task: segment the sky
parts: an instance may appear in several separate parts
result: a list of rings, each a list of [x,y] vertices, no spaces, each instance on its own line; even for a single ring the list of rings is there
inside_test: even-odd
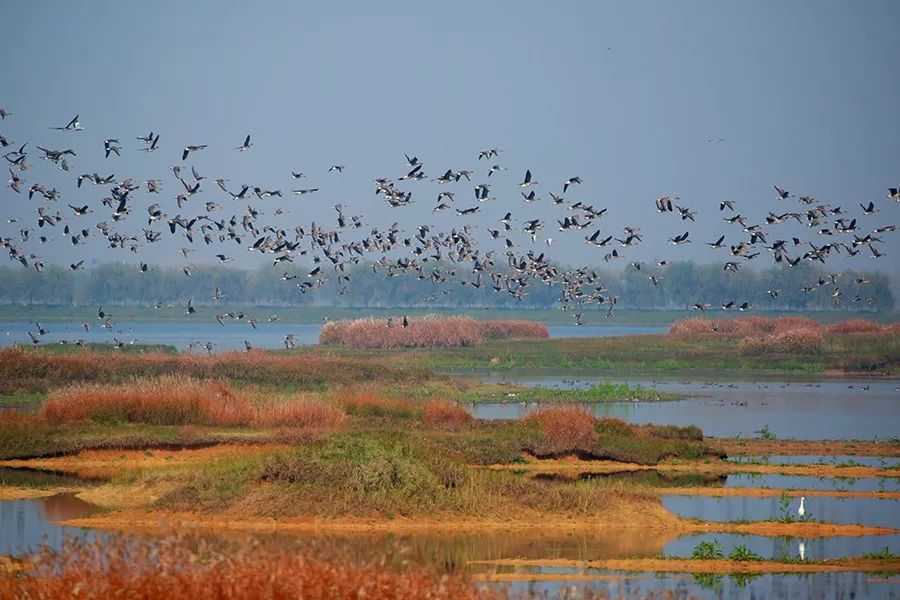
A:
[[[0,105],[13,115],[0,122],[0,135],[31,147],[26,187],[37,180],[63,192],[59,207],[75,222],[65,204],[98,206],[107,188],[73,185],[76,174],[90,172],[164,181],[160,197],[140,196],[129,230],[140,233],[145,205],[157,200],[169,216],[200,214],[207,199],[224,205],[219,217],[245,210],[210,183],[216,178],[286,191],[285,197],[249,201],[268,221],[290,226],[313,221],[334,228],[337,202],[371,226],[431,224],[436,232],[467,223],[484,231],[510,210],[520,224],[535,217],[547,222],[536,244],[519,233],[519,251],[546,249],[544,237],[554,237],[550,255],[563,264],[605,266],[602,250],[583,243],[594,230],[620,235],[625,225],[643,228],[645,242],[624,252],[628,260],[685,259],[724,263],[728,254],[704,246],[725,232],[727,244],[747,238],[736,226],[723,224],[717,203],[728,198],[755,224],[768,213],[801,210],[796,200],[777,200],[773,185],[843,208],[859,219],[864,231],[900,220],[900,204],[885,198],[888,187],[900,186],[900,49],[896,35],[900,4],[892,1],[717,2],[680,2],[218,2],[5,2]],[[404,154],[419,156],[430,179],[449,169],[474,169],[473,183],[403,182],[416,201],[407,208],[391,208],[374,191],[374,177],[396,178],[407,171]],[[577,175],[585,182],[566,193],[567,203],[581,201],[609,211],[588,230],[560,233],[554,223],[570,212],[551,204],[548,192],[561,193],[564,179]],[[96,239],[76,249],[62,241],[26,247],[50,262],[139,260]],[[0,236],[15,236],[25,221],[34,227],[37,202],[4,187],[0,192]],[[884,234],[883,258],[874,260],[866,250],[853,259],[831,258],[830,268],[880,269],[896,276],[900,233]],[[455,190],[459,209],[475,206],[472,185],[490,181],[493,199],[474,217],[432,212],[438,190]],[[180,212],[173,198],[183,190],[168,168],[175,164],[194,165],[204,175],[203,190]],[[185,244],[168,236],[141,249],[140,260],[171,265],[186,263],[177,249]],[[654,199],[666,195],[680,196],[680,203],[699,213],[695,224],[655,212]],[[40,159],[35,145],[77,151],[69,174]],[[834,242],[801,226],[779,225],[772,237]],[[541,183],[534,188],[542,200],[525,204],[516,185],[528,168]],[[488,161],[477,159],[479,150],[502,147],[498,162],[509,170],[487,177]],[[134,137],[158,131],[161,150],[148,156]],[[267,259],[229,245],[238,266],[265,264]],[[103,159],[102,139],[121,139],[123,156]],[[61,133],[48,128],[65,124],[77,113],[85,132]],[[182,164],[180,150],[187,144],[209,144]],[[674,248],[667,239],[688,230],[694,243]],[[213,261],[219,247],[195,252],[192,263]],[[296,187],[320,187],[320,193],[299,197],[286,192]],[[858,204],[873,201],[881,211],[862,217]],[[255,145],[250,152],[235,151],[249,132]],[[766,252],[752,264],[763,267],[772,263]],[[331,164],[347,165],[343,174],[326,172]],[[305,172],[306,179],[293,181],[290,170]]]

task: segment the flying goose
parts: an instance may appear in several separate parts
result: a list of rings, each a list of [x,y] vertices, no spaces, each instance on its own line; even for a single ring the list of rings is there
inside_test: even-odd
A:
[[[540,182],[536,181],[532,181],[532,175],[530,170],[526,170],[526,173],[523,182],[519,184],[519,187],[528,187],[534,185],[536,185]]]
[[[252,145],[251,140],[251,136],[252,135],[248,134],[245,139],[242,145],[235,148],[235,150],[238,150],[242,152],[250,149]]]
[[[192,152],[200,151],[206,148],[208,146],[204,144],[205,145],[189,145],[184,148],[182,156],[183,161],[187,159],[188,155]]]

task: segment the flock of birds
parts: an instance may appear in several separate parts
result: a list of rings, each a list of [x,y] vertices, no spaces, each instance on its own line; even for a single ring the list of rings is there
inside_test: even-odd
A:
[[[551,185],[540,184],[529,168],[515,185],[504,180],[501,147],[482,150],[475,157],[479,169],[445,169],[430,179],[419,156],[404,155],[406,167],[394,178],[374,178],[374,191],[389,207],[401,209],[414,201],[415,183],[428,179],[447,188],[437,194],[432,213],[453,211],[459,224],[440,231],[428,224],[366,229],[363,215],[349,213],[350,206],[335,204],[333,222],[287,225],[286,202],[277,201],[267,222],[252,200],[316,195],[321,187],[304,185],[305,173],[291,170],[290,179],[297,187],[285,191],[247,183],[232,187],[227,178],[205,176],[186,161],[207,148],[206,143],[183,146],[170,170],[176,190],[173,209],[163,208],[163,181],[159,178],[140,180],[74,167],[80,159],[64,140],[67,135],[86,135],[78,114],[64,125],[49,127],[60,135],[53,144],[16,143],[0,134],[0,147],[9,172],[8,188],[36,203],[34,221],[26,224],[13,217],[5,221],[19,230],[0,241],[11,260],[41,272],[46,265],[34,245],[69,243],[74,256],[88,240],[101,236],[108,247],[138,254],[152,243],[174,244],[185,261],[198,245],[216,247],[218,263],[229,263],[235,245],[269,257],[284,282],[303,294],[333,281],[343,296],[352,284],[349,267],[367,258],[375,272],[389,278],[408,273],[438,285],[441,294],[452,294],[455,286],[492,287],[495,292],[522,300],[534,285],[557,285],[563,310],[571,310],[576,324],[585,324],[583,307],[594,304],[606,307],[606,317],[611,318],[620,297],[607,289],[592,266],[561,270],[540,247],[553,245],[552,229],[562,236],[585,231],[584,243],[603,251],[597,257],[607,263],[621,259],[646,237],[641,227],[627,226],[619,233],[604,232],[598,225],[609,209],[565,197],[584,182],[578,175]],[[717,208],[732,231],[704,244],[723,255],[723,271],[734,272],[766,252],[776,263],[793,266],[804,260],[824,264],[833,254],[882,256],[883,235],[896,231],[896,224],[871,227],[864,219],[879,212],[876,202],[859,203],[860,214],[773,186],[777,200],[786,202],[784,212],[770,212],[761,220],[753,220],[730,200],[722,200]],[[504,203],[497,198],[518,186],[523,207],[536,202],[555,205],[563,216],[554,222],[526,216],[519,220],[510,209],[498,221],[468,220],[488,203]],[[48,174],[30,161],[35,157],[64,173],[76,190],[87,184],[103,187],[107,193],[98,203],[66,203],[63,191],[40,182]],[[875,299],[864,294],[865,278],[842,285],[838,273],[802,285],[804,293],[826,288],[837,305],[845,301],[845,290],[853,285],[851,303],[874,303]],[[680,222],[694,222],[698,213],[675,195],[655,199],[655,210]],[[634,260],[626,267],[641,271],[652,286],[664,281],[667,259],[652,266]],[[806,241],[790,236],[779,239],[776,227],[791,220],[806,226],[812,234]],[[118,138],[95,141],[105,160],[114,160],[128,150]],[[164,152],[159,131],[137,136],[137,152]],[[218,322],[245,320],[254,327],[260,321],[239,313],[225,312],[213,315]],[[751,302],[728,299],[721,303],[721,310],[751,310]],[[483,229],[504,251],[479,248],[479,231]],[[668,239],[673,248],[693,243],[689,229]],[[233,150],[243,153],[255,148],[249,133]],[[306,273],[283,270],[302,257]],[[339,177],[347,167],[334,163],[326,171]],[[713,304],[698,298],[694,310],[707,311]],[[888,188],[887,198],[900,202],[900,189]],[[189,316],[198,312],[191,298],[184,308]],[[84,268],[84,258],[68,265],[73,272]],[[97,317],[106,326],[112,323],[101,307]],[[152,267],[141,259],[137,268],[146,274]],[[217,288],[213,301],[221,301],[226,295]],[[769,297],[776,299],[782,290],[768,289]],[[185,276],[191,277],[191,265],[181,267]],[[0,108],[3,121],[14,115]],[[285,347],[293,346],[293,339],[285,338]],[[38,344],[41,330],[31,337]]]

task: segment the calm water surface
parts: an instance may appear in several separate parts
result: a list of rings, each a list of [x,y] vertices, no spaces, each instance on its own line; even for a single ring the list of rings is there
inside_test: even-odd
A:
[[[673,380],[580,375],[565,378],[557,375],[542,377],[520,372],[507,373],[482,372],[476,374],[482,381],[538,387],[585,388],[608,381],[694,396],[680,400],[664,402],[604,402],[591,405],[592,412],[599,417],[614,417],[635,423],[671,424],[681,426],[698,425],[707,435],[733,437],[758,438],[765,427],[775,437],[802,439],[887,439],[896,437],[900,431],[900,393],[897,381],[833,380],[814,382],[790,382],[734,380],[720,382]],[[533,409],[532,405],[516,402],[512,395],[509,402],[477,404],[472,407],[473,416],[485,419],[517,419]],[[816,452],[812,444],[809,453]]]
[[[98,343],[112,343],[114,337],[126,343],[155,344],[171,345],[181,350],[186,349],[191,342],[213,342],[215,352],[234,350],[244,350],[244,340],[249,341],[253,347],[262,349],[283,348],[284,335],[294,334],[296,345],[317,345],[321,323],[295,324],[278,322],[268,323],[264,320],[254,328],[245,321],[225,321],[225,325],[220,325],[212,319],[214,315],[210,311],[209,320],[192,322],[130,321],[114,324],[111,330],[100,328],[100,322],[95,319],[89,323],[90,330],[86,332],[80,321],[46,322],[41,324],[49,332],[40,338],[41,344],[55,344],[62,340],[73,342],[78,339]],[[550,337],[598,337],[658,334],[667,332],[667,327],[550,326]],[[32,344],[28,331],[37,332],[35,325],[25,321],[0,322],[0,346]]]

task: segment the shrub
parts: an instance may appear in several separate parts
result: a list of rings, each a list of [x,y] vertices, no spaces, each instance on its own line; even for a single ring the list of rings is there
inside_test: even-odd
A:
[[[423,414],[423,421],[429,425],[448,428],[460,428],[472,424],[475,420],[469,412],[463,407],[458,404],[446,400],[438,399],[433,399],[426,404]]]
[[[539,424],[543,437],[535,451],[542,455],[560,455],[568,453],[583,453],[592,449],[597,439],[597,432],[595,428],[595,418],[586,408],[579,406],[554,406],[538,409],[526,416],[525,422],[531,424]]]

